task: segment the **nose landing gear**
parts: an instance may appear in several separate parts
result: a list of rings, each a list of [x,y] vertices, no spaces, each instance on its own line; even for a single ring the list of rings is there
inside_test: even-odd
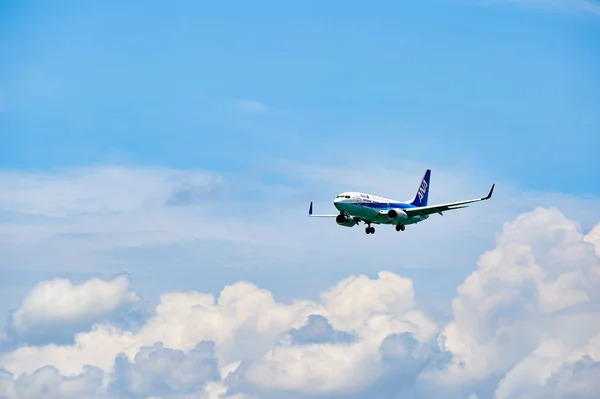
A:
[[[397,232],[398,231],[403,231],[405,230],[405,226],[401,224],[399,224],[395,226]]]
[[[370,225],[369,223],[368,227],[365,228],[365,233],[368,234],[374,234],[375,232],[375,228],[370,226]]]

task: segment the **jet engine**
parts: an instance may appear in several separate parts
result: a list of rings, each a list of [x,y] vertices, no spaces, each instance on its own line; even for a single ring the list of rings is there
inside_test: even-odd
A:
[[[338,225],[348,227],[352,227],[357,224],[355,220],[354,219],[343,214],[339,214],[336,218],[336,222]]]
[[[400,209],[392,209],[387,212],[388,219],[393,220],[403,220],[408,219],[408,216],[404,210]]]

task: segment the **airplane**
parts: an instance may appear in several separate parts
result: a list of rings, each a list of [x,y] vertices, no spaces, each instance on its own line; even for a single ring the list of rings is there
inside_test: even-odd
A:
[[[339,210],[339,214],[321,215],[313,214],[313,202],[310,203],[309,217],[333,217],[338,225],[346,227],[353,227],[361,222],[366,223],[365,234],[375,234],[375,228],[371,224],[395,225],[396,231],[405,231],[405,226],[418,223],[428,219],[429,215],[437,213],[443,216],[443,212],[467,207],[466,204],[490,199],[493,193],[495,182],[492,186],[487,196],[481,198],[428,206],[431,170],[427,169],[415,196],[409,201],[402,202],[387,198],[359,192],[343,192],[335,197],[333,204]]]

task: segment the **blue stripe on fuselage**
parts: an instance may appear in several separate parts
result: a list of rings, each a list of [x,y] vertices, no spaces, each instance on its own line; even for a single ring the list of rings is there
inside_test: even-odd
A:
[[[356,202],[350,204],[379,209],[386,209],[399,208],[401,209],[413,208],[417,207],[411,204],[403,203],[384,203],[364,202]]]

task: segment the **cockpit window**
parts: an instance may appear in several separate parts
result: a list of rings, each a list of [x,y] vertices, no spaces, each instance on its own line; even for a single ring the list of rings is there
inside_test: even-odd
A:
[[[347,199],[352,198],[348,195],[346,195],[345,198],[349,198]]]

